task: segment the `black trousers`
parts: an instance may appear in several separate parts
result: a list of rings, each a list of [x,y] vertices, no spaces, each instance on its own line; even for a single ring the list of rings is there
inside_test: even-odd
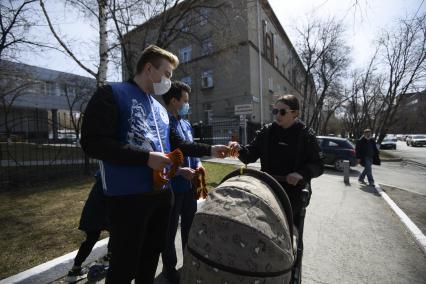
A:
[[[282,183],[280,182],[281,185],[284,189],[286,193],[289,198],[291,204],[293,216],[293,222],[296,227],[299,227],[300,223],[300,220],[301,216],[300,216],[303,205],[302,206],[301,189],[297,188],[286,183]]]
[[[81,266],[83,262],[84,262],[91,252],[94,246],[99,239],[101,232],[102,231],[87,231],[86,233],[86,237],[85,241],[81,244],[77,254],[74,260],[74,266]],[[108,252],[110,252],[111,246],[111,237],[108,243]]]
[[[175,239],[177,232],[179,220],[179,215],[181,218],[181,229],[182,251],[186,246],[190,229],[195,214],[197,209],[197,203],[195,195],[195,189],[192,188],[185,192],[174,192],[174,199],[175,201],[171,211],[168,228],[166,245],[164,250],[162,253],[163,269],[166,273],[170,273],[175,271],[177,262],[177,257],[175,245]]]
[[[158,192],[146,194],[108,197],[107,202],[107,209],[108,215],[111,225],[111,235],[112,239],[111,248],[111,252],[112,256],[106,280],[106,284],[122,284],[131,283],[133,278],[137,284],[141,283],[146,284],[153,283],[160,254],[164,248],[170,211],[172,203],[172,190],[163,190]]]

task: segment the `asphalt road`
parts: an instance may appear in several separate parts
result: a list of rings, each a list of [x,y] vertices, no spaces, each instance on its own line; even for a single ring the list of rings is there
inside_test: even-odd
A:
[[[397,144],[397,149],[395,150],[384,150],[386,151],[393,155],[395,155],[402,158],[403,159],[411,160],[424,165],[426,166],[426,146],[421,147],[417,147],[407,146],[405,142],[403,141],[398,141]]]
[[[416,193],[421,194],[426,196],[426,167],[417,166],[403,161],[396,162],[382,162],[382,166],[373,166],[373,176],[376,183],[393,187],[395,187]],[[356,167],[352,168],[351,173],[352,178],[355,182],[358,176],[363,169],[360,165]]]

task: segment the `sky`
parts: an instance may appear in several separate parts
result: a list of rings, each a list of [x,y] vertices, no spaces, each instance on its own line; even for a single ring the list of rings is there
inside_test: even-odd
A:
[[[292,42],[296,42],[296,34],[295,29],[313,16],[321,18],[335,17],[342,20],[346,28],[346,35],[347,43],[352,49],[352,61],[353,67],[364,67],[374,51],[374,42],[382,29],[390,27],[396,23],[397,19],[409,15],[424,13],[426,9],[425,0],[299,0],[295,1],[289,0],[268,0],[271,6]],[[57,1],[47,1],[46,7],[54,23],[60,34],[65,36],[66,41],[70,43],[71,48],[92,70],[96,70],[95,65],[97,61],[96,56],[97,51],[96,42],[97,35],[96,22],[90,21],[83,15],[75,11],[69,7],[65,7]],[[46,51],[35,55],[31,52],[24,53],[20,58],[21,62],[51,69],[90,77],[90,75],[82,69],[69,57],[58,51]],[[38,26],[31,31],[34,37],[44,41],[48,40],[55,42],[48,29],[43,18],[38,21]],[[107,80],[114,81],[120,80],[120,74],[114,70],[110,70]],[[354,2],[358,5],[353,6]]]
[[[346,29],[346,36],[347,44],[352,48],[352,62],[354,67],[362,67],[368,64],[371,57],[375,50],[375,42],[382,29],[390,27],[396,24],[397,20],[408,15],[420,14],[426,12],[426,3],[422,0],[300,0],[296,1],[284,0],[269,0],[269,2],[282,25],[294,44],[296,36],[295,29],[300,26],[311,17],[327,18],[332,17],[342,21]]]

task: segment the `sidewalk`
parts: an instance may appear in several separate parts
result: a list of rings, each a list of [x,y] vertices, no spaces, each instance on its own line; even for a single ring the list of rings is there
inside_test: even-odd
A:
[[[325,174],[312,181],[313,194],[307,212],[305,224],[304,242],[305,252],[303,262],[303,283],[393,283],[397,284],[410,283],[426,283],[426,257],[400,220],[388,205],[372,187],[359,185],[356,178],[351,177],[351,184],[347,186],[343,181],[343,177],[337,173]],[[225,159],[223,163],[240,164],[237,160]],[[210,159],[211,162],[222,162],[218,159]],[[250,164],[255,167],[260,167],[259,163]]]
[[[358,185],[356,179],[352,178],[350,186],[345,186],[341,177],[326,174],[312,182],[313,196],[308,210],[305,226],[305,253],[303,265],[303,271],[304,283],[425,283],[426,279],[426,257],[404,226],[388,205],[372,187]]]
[[[325,174],[312,181],[313,194],[306,216],[304,240],[305,252],[303,260],[303,283],[313,284],[322,283],[396,283],[401,284],[410,283],[426,283],[426,256],[417,245],[402,223],[373,187],[361,186],[351,176],[351,184],[347,186],[343,182],[343,177],[336,174]],[[156,284],[167,284],[160,274],[162,269],[160,261],[157,271]],[[179,267],[182,263],[179,232],[176,242],[179,258]],[[229,159],[221,160],[209,159],[209,161],[237,164],[236,160]]]

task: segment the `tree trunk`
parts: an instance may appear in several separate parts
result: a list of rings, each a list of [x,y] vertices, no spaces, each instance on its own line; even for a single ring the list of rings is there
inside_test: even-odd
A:
[[[106,15],[107,5],[106,0],[98,0],[99,14],[99,53],[100,59],[98,72],[97,77],[97,86],[101,86],[106,84],[107,71],[108,65],[108,58],[107,25],[107,13]]]

